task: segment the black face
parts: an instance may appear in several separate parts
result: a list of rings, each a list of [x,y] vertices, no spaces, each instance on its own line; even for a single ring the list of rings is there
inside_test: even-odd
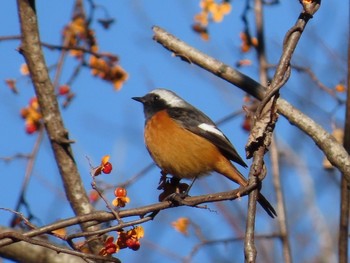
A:
[[[168,106],[164,100],[160,98],[161,97],[157,94],[150,93],[142,97],[135,97],[131,98],[133,99],[140,102],[144,105],[144,112],[146,119],[150,118],[151,117],[156,113],[167,108],[168,108]]]

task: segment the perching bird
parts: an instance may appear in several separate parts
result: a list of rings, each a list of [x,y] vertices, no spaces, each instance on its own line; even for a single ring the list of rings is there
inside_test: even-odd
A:
[[[179,179],[185,178],[190,179],[200,177],[214,171],[224,176],[242,186],[248,186],[246,178],[241,174],[231,162],[231,160],[247,168],[247,166],[228,139],[209,117],[171,91],[166,89],[156,89],[141,97],[131,98],[142,103],[144,107],[145,121],[144,137],[146,146],[152,158],[165,174],[170,174]],[[276,216],[276,212],[272,206],[263,195],[259,193],[258,201],[263,208],[272,218]]]

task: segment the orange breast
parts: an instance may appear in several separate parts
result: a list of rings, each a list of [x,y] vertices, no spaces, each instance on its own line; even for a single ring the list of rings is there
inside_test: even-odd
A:
[[[222,156],[217,147],[205,139],[181,127],[173,120],[169,116],[165,110],[157,113],[147,122],[145,129],[145,142],[152,157],[158,166],[165,172],[179,178],[192,178],[209,172],[214,170],[216,164]]]

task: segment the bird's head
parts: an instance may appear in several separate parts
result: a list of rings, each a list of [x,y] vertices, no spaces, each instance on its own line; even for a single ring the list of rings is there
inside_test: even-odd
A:
[[[169,90],[165,89],[155,89],[145,95],[146,96],[140,97],[133,97],[132,99],[142,103],[144,107],[144,111],[146,119],[150,118],[151,117],[156,113],[159,111],[168,109],[169,108],[181,108],[192,107],[188,103],[173,92]]]

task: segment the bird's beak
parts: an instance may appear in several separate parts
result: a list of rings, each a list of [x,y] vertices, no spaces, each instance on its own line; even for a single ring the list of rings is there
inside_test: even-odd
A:
[[[145,99],[142,97],[132,97],[133,100],[143,103],[145,102]]]

